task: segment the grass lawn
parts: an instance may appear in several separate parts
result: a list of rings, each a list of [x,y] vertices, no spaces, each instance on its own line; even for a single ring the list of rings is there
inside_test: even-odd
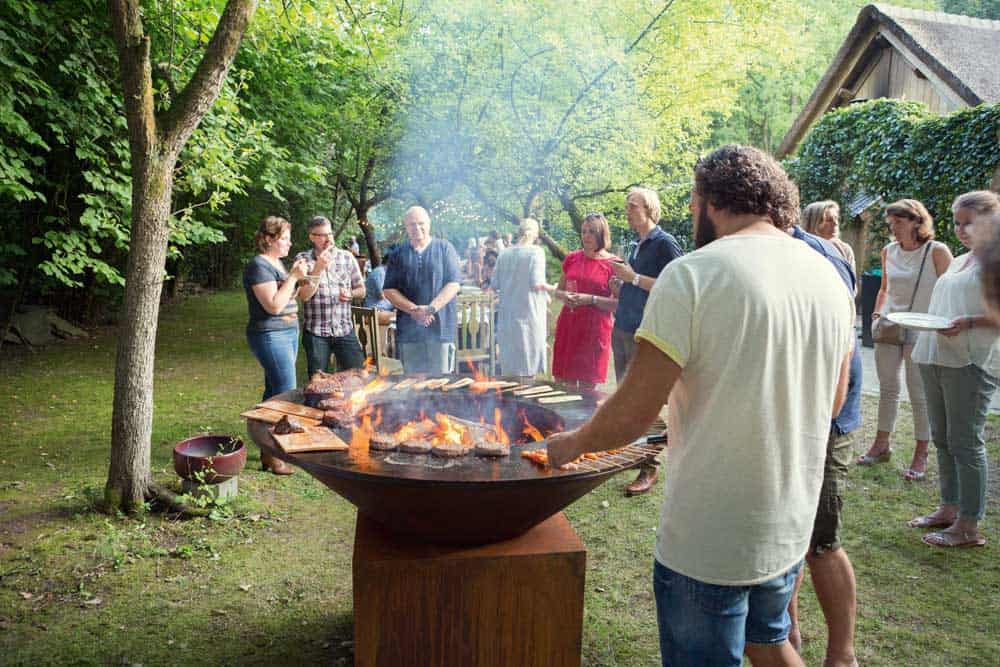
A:
[[[179,521],[157,515],[134,518],[107,516],[94,510],[107,472],[115,344],[113,331],[84,341],[57,345],[36,353],[4,348],[0,362],[0,395],[6,404],[0,462],[0,664],[143,664],[350,663],[352,630],[350,568],[355,513],[353,507],[301,471],[286,479],[259,472],[258,452],[252,450],[236,502],[214,519]],[[853,469],[846,502],[845,546],[858,573],[858,653],[862,665],[996,665],[1000,657],[1000,532],[996,528],[998,486],[994,480],[984,531],[991,543],[983,550],[932,550],[903,522],[934,507],[937,469],[932,459],[927,481],[907,484],[898,473],[913,451],[909,406],[902,407],[895,460],[889,465]],[[159,331],[152,458],[156,478],[175,479],[170,458],[172,443],[203,430],[246,435],[239,413],[259,399],[263,376],[244,341],[245,303],[241,291],[196,298],[163,309]],[[659,662],[650,576],[659,494],[625,500],[626,474],[615,478],[568,508],[567,514],[589,550],[583,659],[587,665],[650,665]],[[824,623],[807,578],[801,597],[805,660],[820,665],[825,643]],[[856,445],[862,449],[873,435],[875,398],[865,397],[866,426]],[[992,417],[989,432],[991,460],[1000,457],[1000,420]]]

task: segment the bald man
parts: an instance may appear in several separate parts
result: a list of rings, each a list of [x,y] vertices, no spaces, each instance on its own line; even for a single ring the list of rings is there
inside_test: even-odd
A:
[[[409,241],[392,254],[387,264],[383,295],[398,309],[397,324],[397,340],[402,362],[407,373],[432,374],[449,373],[454,370],[455,344],[457,329],[455,298],[459,291],[460,270],[458,253],[448,241],[432,238],[430,234],[431,217],[423,207],[414,206],[406,211],[403,222]]]

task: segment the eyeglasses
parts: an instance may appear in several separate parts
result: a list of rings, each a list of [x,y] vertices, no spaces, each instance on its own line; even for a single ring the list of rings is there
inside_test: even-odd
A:
[[[603,213],[599,212],[590,212],[585,216],[584,220],[587,221],[597,219],[604,219],[605,217]]]
[[[335,235],[331,232],[327,233],[310,233],[310,236],[324,237],[331,238]]]

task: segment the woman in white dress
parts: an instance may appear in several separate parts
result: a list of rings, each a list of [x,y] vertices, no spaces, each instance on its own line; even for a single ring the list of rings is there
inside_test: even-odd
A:
[[[877,434],[867,453],[857,459],[860,466],[888,462],[892,453],[890,437],[894,430],[900,397],[900,373],[905,366],[905,378],[913,414],[915,447],[911,464],[903,476],[912,481],[924,478],[930,436],[925,397],[918,369],[911,359],[914,338],[909,332],[902,343],[879,342],[882,317],[890,313],[905,311],[926,313],[936,279],[946,271],[953,257],[948,247],[934,240],[933,220],[922,203],[913,199],[902,199],[885,208],[885,219],[895,240],[881,250],[882,281],[872,316],[876,367],[880,388]]]
[[[950,327],[939,332],[921,332],[911,356],[918,363],[925,390],[932,433],[937,452],[940,501],[936,511],[908,522],[911,527],[944,529],[924,535],[923,542],[940,547],[981,546],[986,542],[977,525],[985,516],[988,466],[984,432],[988,408],[1000,380],[1000,330],[988,315],[983,293],[981,256],[987,248],[985,235],[973,233],[973,226],[992,224],[987,218],[1000,208],[1000,198],[990,191],[975,191],[957,197],[952,208],[957,238],[971,251],[956,258],[934,286],[928,313],[948,319]]]
[[[500,252],[490,285],[499,293],[497,333],[501,373],[506,376],[533,377],[545,371],[548,296],[545,278],[545,257],[542,249],[535,244],[539,234],[538,222],[527,217],[521,221],[516,244]]]

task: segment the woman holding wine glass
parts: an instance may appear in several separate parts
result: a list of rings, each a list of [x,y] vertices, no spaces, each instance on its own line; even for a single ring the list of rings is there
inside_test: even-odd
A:
[[[602,213],[587,214],[581,226],[581,249],[570,253],[563,262],[563,275],[553,293],[564,305],[557,320],[553,355],[552,373],[555,379],[587,389],[605,381],[610,356],[613,313],[617,306],[617,299],[611,293],[609,283],[614,274],[611,265],[615,257],[607,250],[610,246],[610,227]]]

